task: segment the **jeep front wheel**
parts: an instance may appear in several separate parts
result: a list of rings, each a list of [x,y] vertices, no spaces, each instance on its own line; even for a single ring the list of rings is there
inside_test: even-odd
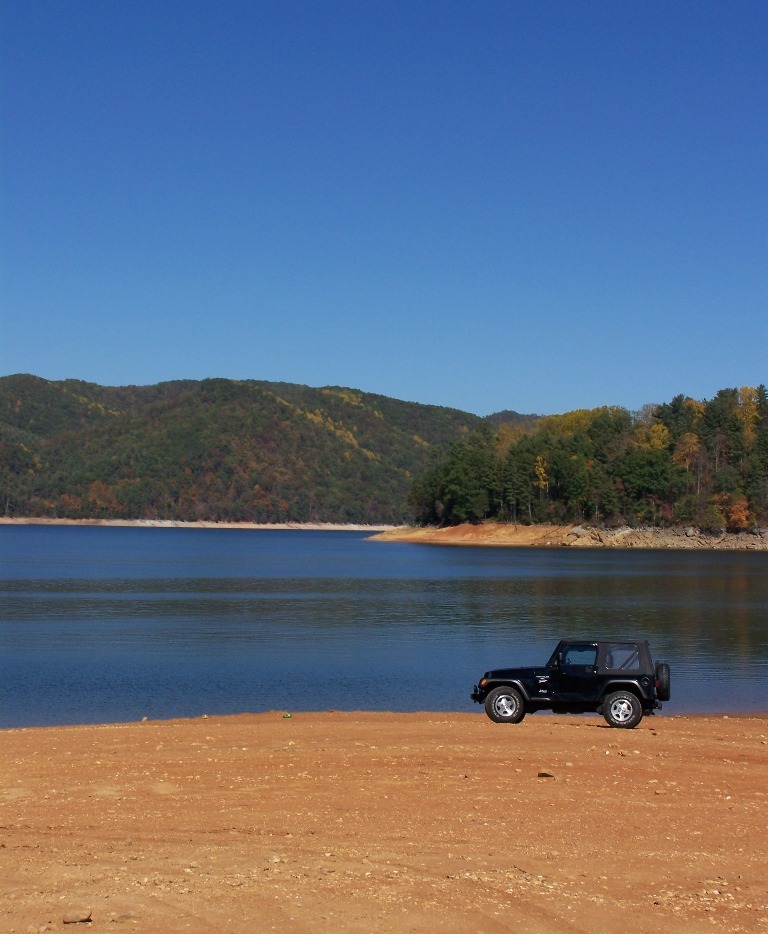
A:
[[[618,691],[608,696],[603,703],[602,712],[605,719],[611,727],[627,729],[632,729],[642,720],[643,714],[640,702],[634,694],[628,691]]]
[[[515,688],[508,686],[500,686],[490,691],[485,700],[485,710],[488,717],[496,723],[518,723],[522,721],[525,715],[525,709],[522,696]]]

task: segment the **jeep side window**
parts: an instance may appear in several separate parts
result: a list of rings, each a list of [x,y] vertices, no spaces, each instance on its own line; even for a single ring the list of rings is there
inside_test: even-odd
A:
[[[577,666],[592,667],[596,665],[597,655],[597,648],[593,646],[568,646],[563,653],[563,666]]]
[[[619,643],[612,643],[605,646],[605,657],[604,664],[606,669],[616,671],[638,671],[641,667],[639,650],[637,645],[633,644]]]

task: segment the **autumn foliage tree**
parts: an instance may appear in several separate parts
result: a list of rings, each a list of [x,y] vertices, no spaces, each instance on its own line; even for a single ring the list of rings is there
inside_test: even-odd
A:
[[[411,503],[418,521],[452,523],[485,517],[524,523],[559,521],[665,525],[687,523],[740,532],[768,522],[768,398],[764,387],[720,390],[712,400],[701,402],[679,395],[668,404],[649,406],[634,414],[617,407],[581,410],[541,419],[519,436],[501,435],[491,445],[486,434],[473,434],[450,448],[414,486]],[[466,508],[467,501],[477,504],[474,513]]]

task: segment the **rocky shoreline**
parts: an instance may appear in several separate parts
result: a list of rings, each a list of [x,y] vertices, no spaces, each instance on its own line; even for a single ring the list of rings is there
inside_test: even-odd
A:
[[[371,541],[404,542],[427,544],[502,547],[546,547],[709,550],[768,551],[768,528],[736,533],[706,531],[695,527],[655,528],[650,527],[606,529],[584,525],[560,525],[544,524],[527,526],[493,522],[437,528],[378,524],[301,523],[297,522],[275,523],[157,520],[81,519],[0,517],[0,525],[32,525],[86,527],[168,528],[176,529],[338,531],[369,532]]]
[[[401,528],[385,531],[372,537],[376,541],[403,542],[450,545],[505,547],[544,547],[713,550],[768,551],[768,529],[740,533],[710,532],[691,527],[662,529],[658,528],[632,528],[604,529],[582,525],[540,525],[524,526],[492,522],[473,525],[468,524],[442,528]]]
[[[614,530],[606,530],[584,527],[576,527],[570,535],[568,544],[575,547],[693,549],[728,550],[768,550],[768,530],[741,533],[709,532],[692,527],[667,529],[641,528],[622,528]]]

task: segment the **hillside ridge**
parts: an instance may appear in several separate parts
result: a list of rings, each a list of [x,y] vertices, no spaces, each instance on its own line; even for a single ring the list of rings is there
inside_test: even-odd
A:
[[[77,380],[50,381],[31,374],[0,377],[0,515],[31,517],[273,523],[326,523],[399,524],[410,519],[408,499],[413,479],[427,468],[433,454],[484,423],[482,417],[450,408],[403,401],[338,385],[316,388],[294,383],[228,379],[180,380],[145,386],[108,387]]]

